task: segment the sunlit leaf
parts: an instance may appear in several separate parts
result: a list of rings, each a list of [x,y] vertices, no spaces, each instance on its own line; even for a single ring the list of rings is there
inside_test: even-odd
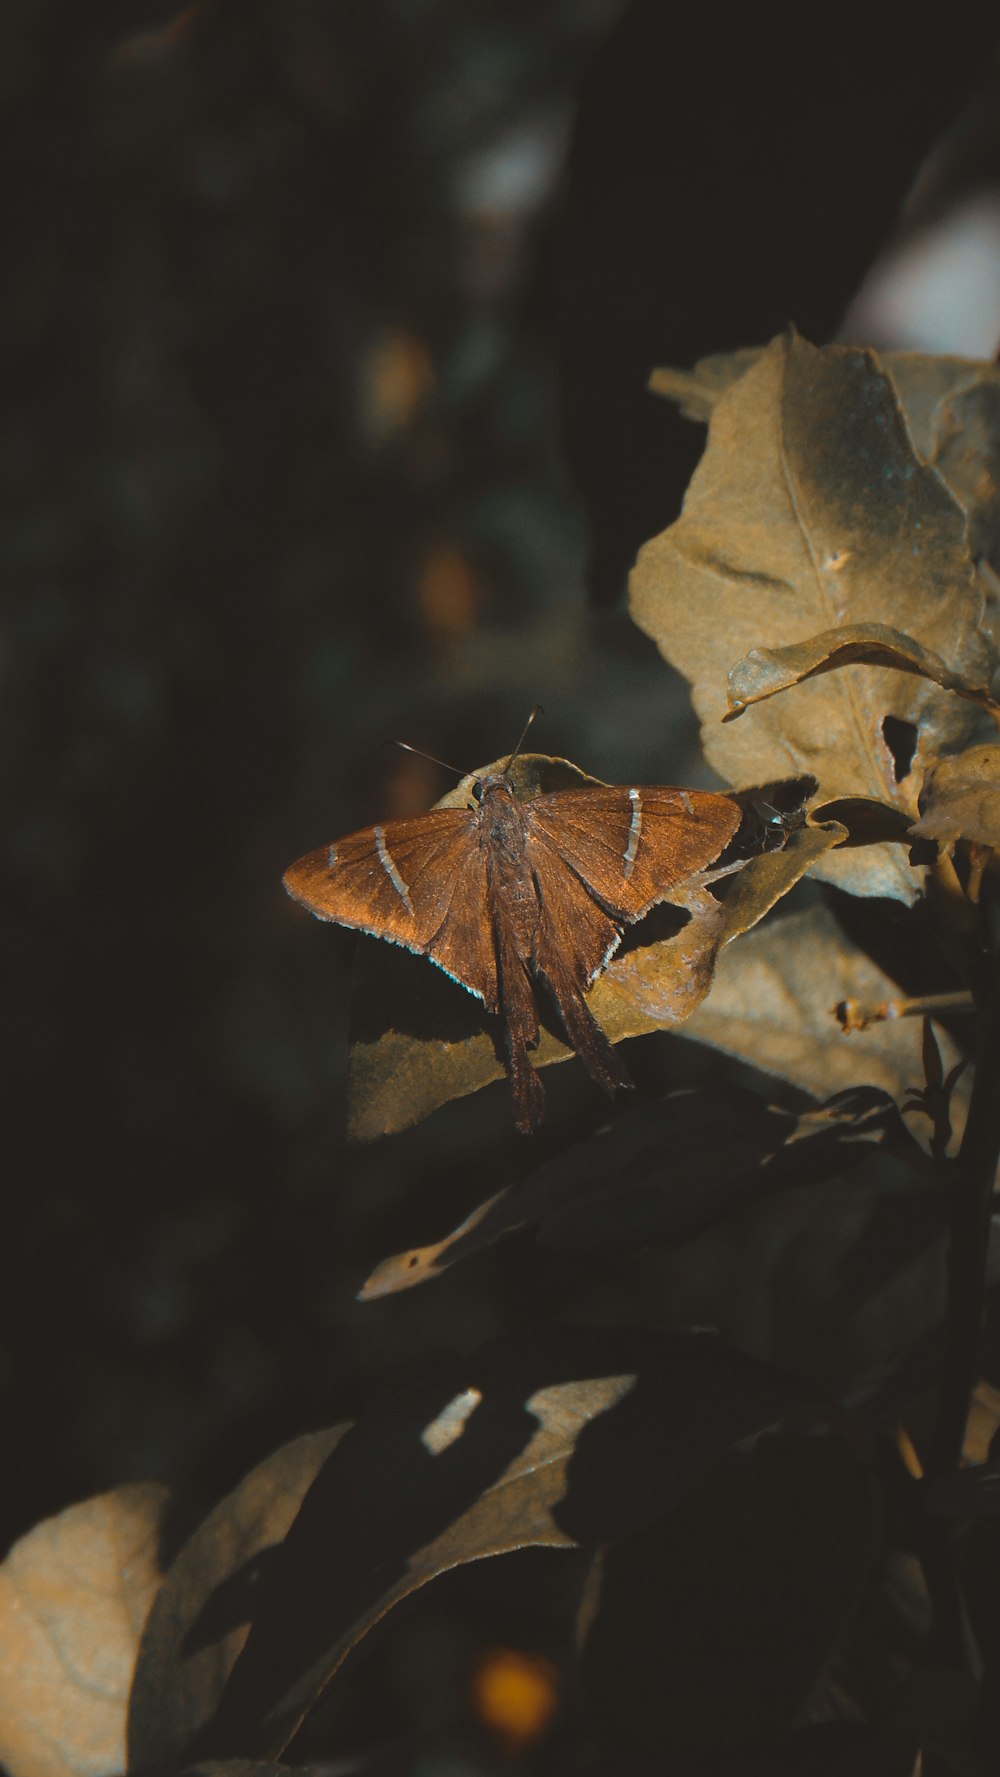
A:
[[[890,717],[918,728],[924,748],[954,746],[973,733],[977,712],[924,678],[881,667],[854,665],[808,679],[779,702],[756,705],[741,722],[725,724],[727,672],[753,649],[785,647],[842,624],[887,624],[899,628],[971,685],[988,684],[995,657],[983,625],[982,596],[967,546],[965,516],[935,470],[920,462],[892,384],[873,355],[841,346],[817,349],[794,337],[775,341],[714,405],[706,451],[692,481],[680,520],[642,549],[632,580],[632,614],[691,683],[708,759],[730,783],[802,770],[817,776],[821,800],[862,796],[915,813],[916,784],[898,780],[883,724]],[[898,847],[833,848],[814,872],[856,892],[914,900],[921,880]]]
[[[453,1566],[529,1546],[571,1547],[612,1538],[669,1508],[731,1443],[776,1422],[802,1399],[799,1387],[780,1374],[725,1350],[711,1338],[566,1327],[489,1347],[445,1376],[366,1418],[346,1435],[319,1474],[287,1538],[267,1597],[211,1725],[195,1748],[199,1756],[273,1756],[282,1750],[352,1647],[399,1601]]]
[[[125,1760],[127,1703],[141,1631],[160,1582],[159,1543],[167,1490],[153,1484],[136,1484],[87,1500],[36,1526],[13,1546],[0,1569],[0,1758],[11,1777],[104,1777],[122,1770]]]
[[[208,1516],[177,1556],[158,1595],[142,1639],[129,1711],[129,1765],[132,1770],[184,1755],[213,1713],[257,1611],[275,1549],[282,1542],[314,1477],[347,1428],[342,1426],[298,1438],[261,1462]]]
[[[920,818],[911,829],[915,835],[950,845],[960,838],[995,849],[1000,848],[1000,744],[982,744],[942,759],[928,772],[920,798]]]
[[[705,1230],[740,1204],[763,1193],[802,1183],[815,1184],[852,1166],[890,1128],[905,1143],[906,1133],[893,1101],[875,1090],[849,1096],[801,1116],[767,1103],[751,1092],[729,1091],[725,1118],[720,1119],[716,1092],[681,1092],[627,1113],[583,1143],[575,1144],[482,1204],[438,1242],[399,1253],[380,1262],[359,1293],[359,1300],[374,1300],[437,1277],[453,1263],[474,1256],[516,1229],[537,1223],[540,1242],[561,1249],[625,1250],[650,1243],[684,1241]]]

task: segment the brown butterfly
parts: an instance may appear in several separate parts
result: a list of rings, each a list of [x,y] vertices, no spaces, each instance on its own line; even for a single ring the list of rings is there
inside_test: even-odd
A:
[[[467,807],[437,807],[422,815],[364,829],[302,857],[283,876],[288,893],[318,916],[404,946],[428,957],[502,1020],[517,1129],[530,1134],[543,1118],[543,1087],[528,1057],[540,1034],[535,992],[542,987],[557,1011],[567,1039],[595,1081],[610,1092],[632,1084],[630,1075],[587,1005],[586,992],[617,950],[625,927],[643,918],[677,886],[714,863],[739,829],[744,809],[734,796],[664,787],[618,787],[593,784],[520,798],[510,772],[525,736],[501,770],[470,780]]]

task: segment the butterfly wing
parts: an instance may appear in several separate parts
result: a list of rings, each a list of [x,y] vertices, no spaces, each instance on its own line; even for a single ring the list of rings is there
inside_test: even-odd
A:
[[[740,827],[742,806],[728,795],[655,786],[626,787],[594,786],[537,797],[525,805],[529,833],[545,861],[544,891],[551,897],[558,878],[551,851],[613,919],[631,924],[644,916],[678,884],[714,863]]]
[[[496,966],[487,901],[486,876],[472,812],[464,809],[437,809],[415,818],[364,829],[308,854],[290,867],[283,879],[288,893],[318,917],[386,939],[430,958],[493,1011],[497,1003]]]

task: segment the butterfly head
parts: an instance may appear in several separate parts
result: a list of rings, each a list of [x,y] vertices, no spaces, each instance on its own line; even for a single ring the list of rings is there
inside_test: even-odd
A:
[[[513,803],[519,800],[513,777],[505,770],[474,777],[468,789],[471,800],[470,807],[483,811],[484,805],[495,804],[500,801]]]

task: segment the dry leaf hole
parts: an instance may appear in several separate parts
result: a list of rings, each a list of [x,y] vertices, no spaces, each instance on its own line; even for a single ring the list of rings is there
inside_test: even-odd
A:
[[[883,736],[893,758],[895,781],[900,782],[909,774],[917,747],[918,731],[916,725],[908,721],[889,715],[884,718],[882,725]]]

